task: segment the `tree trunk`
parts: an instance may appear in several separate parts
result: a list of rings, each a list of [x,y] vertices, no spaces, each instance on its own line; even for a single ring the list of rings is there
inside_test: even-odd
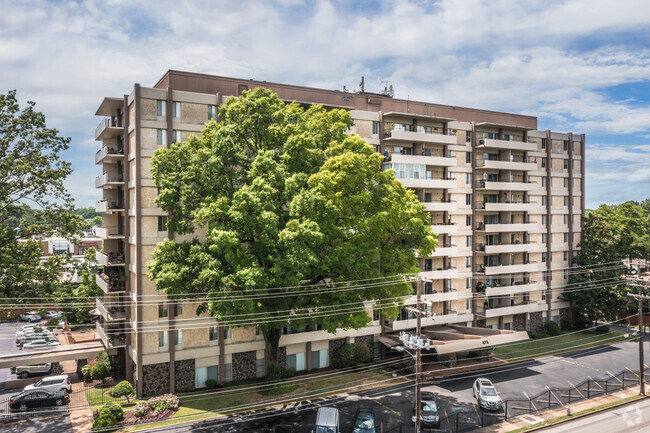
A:
[[[266,329],[262,331],[266,344],[267,357],[268,363],[267,369],[271,366],[277,366],[279,363],[279,341],[282,334],[282,328],[273,328],[271,329]]]

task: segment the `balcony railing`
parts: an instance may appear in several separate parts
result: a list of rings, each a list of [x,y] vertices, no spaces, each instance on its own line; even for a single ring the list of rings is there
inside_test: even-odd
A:
[[[106,172],[96,177],[94,186],[98,188],[108,184],[119,184],[124,182],[122,173],[112,172]]]
[[[111,327],[104,323],[97,322],[96,326],[96,330],[100,337],[103,343],[106,348],[113,348],[124,347],[126,343],[126,337],[122,328],[124,327],[119,327],[115,329],[111,329]]]
[[[122,227],[118,226],[109,226],[107,227],[100,227],[96,228],[95,233],[97,237],[104,239],[116,239],[124,237],[124,231]]]
[[[105,266],[124,266],[124,255],[120,253],[109,252],[107,253],[103,253],[99,251],[96,251],[96,261]]]
[[[106,321],[114,321],[121,320],[125,319],[126,308],[122,306],[123,307],[113,307],[109,301],[105,305],[105,301],[97,297],[96,302],[96,307]]]
[[[95,131],[95,140],[99,139],[100,137],[107,128],[122,128],[122,122],[121,118],[113,117],[108,117],[101,120]]]
[[[122,200],[101,200],[96,202],[95,209],[96,212],[103,213],[111,211],[124,210],[124,205]]]
[[[107,270],[106,272],[98,272],[97,277],[100,281],[96,280],[104,291],[107,293],[124,292],[125,290],[125,278],[124,274],[116,273]]]
[[[120,148],[120,149],[115,148],[110,146],[104,146],[96,152],[95,159],[95,164],[99,164],[105,159],[112,156],[117,157],[124,155],[124,150]]]

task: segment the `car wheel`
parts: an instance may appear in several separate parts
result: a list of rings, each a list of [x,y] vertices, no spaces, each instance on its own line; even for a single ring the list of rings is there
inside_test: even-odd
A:
[[[63,404],[63,400],[61,399],[57,399],[55,402],[56,406],[61,406]]]
[[[26,411],[27,410],[27,406],[26,404],[22,404],[19,406],[19,410],[22,412]]]
[[[65,388],[63,388],[59,390],[61,391],[59,392],[63,392],[64,391],[69,394],[70,392],[71,391]]]
[[[23,378],[23,379],[28,377],[29,375],[30,374],[26,371],[24,371],[20,373],[20,377]]]

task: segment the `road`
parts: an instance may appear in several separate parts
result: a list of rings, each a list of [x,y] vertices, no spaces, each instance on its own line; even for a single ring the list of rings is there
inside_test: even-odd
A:
[[[616,433],[647,433],[650,429],[650,400],[647,399],[640,402],[627,405],[605,412],[579,419],[543,430],[546,433],[595,433],[599,432]]]

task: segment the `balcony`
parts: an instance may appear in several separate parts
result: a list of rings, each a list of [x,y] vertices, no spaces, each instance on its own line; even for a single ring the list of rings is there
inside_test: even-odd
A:
[[[518,150],[532,152],[537,150],[537,143],[516,141],[494,139],[488,138],[480,138],[477,147],[482,148],[506,149],[513,150]]]
[[[534,158],[528,158],[527,162],[522,159],[519,160],[515,159],[513,161],[493,160],[483,160],[479,161],[478,166],[487,169],[505,170],[522,171],[532,171],[537,170],[537,164]]]
[[[124,185],[123,175],[121,173],[107,172],[96,177],[95,182],[95,188],[101,188],[105,187],[108,188],[116,188]]]
[[[120,293],[125,291],[125,278],[123,274],[112,272],[108,269],[106,269],[106,272],[99,272],[96,276],[95,280],[98,286],[107,294]]]
[[[125,236],[122,227],[116,226],[109,226],[107,227],[96,227],[95,232],[96,236],[102,239],[124,239]]]
[[[486,202],[482,203],[479,203],[479,210],[483,210],[493,212],[497,211],[518,212],[520,211],[533,212],[537,211],[539,209],[539,205],[537,203],[525,202]]]
[[[478,180],[476,184],[477,189],[482,190],[514,191],[533,191],[538,189],[537,183],[529,182],[498,182],[494,181]]]
[[[455,178],[441,179],[420,179],[402,178],[398,178],[404,186],[405,188],[418,189],[427,188],[442,189],[457,188],[459,184]]]
[[[407,131],[389,129],[384,132],[384,141],[388,142],[393,141],[421,142],[428,143],[435,143],[447,145],[454,145],[458,144],[458,139],[456,135],[446,135],[434,133],[430,133]]]
[[[523,281],[515,282],[515,285],[491,286],[485,288],[485,296],[500,296],[520,294],[527,293],[540,290],[541,287],[539,283],[525,280]]]
[[[472,299],[473,293],[469,290],[464,290],[460,291],[454,290],[447,290],[449,291],[440,292],[429,294],[422,294],[422,299],[429,301],[435,302],[456,301],[461,300]],[[416,297],[409,298],[414,301],[416,300]]]
[[[96,255],[96,261],[100,263],[101,265],[110,267],[113,266],[124,266],[124,258],[123,254],[119,254],[111,252],[105,254],[97,250]]]
[[[458,269],[454,267],[446,269],[441,269],[429,271],[425,271],[420,273],[421,276],[426,279],[447,279],[456,278],[458,275]]]
[[[443,211],[452,212],[457,210],[457,205],[456,201],[439,201],[437,202],[421,202],[425,207],[425,211]]]
[[[458,256],[459,254],[459,250],[457,246],[455,245],[451,245],[446,247],[439,246],[441,247],[436,247],[435,251],[431,254],[432,257],[453,256]],[[471,251],[467,251],[467,255],[471,255]]]
[[[546,250],[545,246],[541,244],[533,243],[526,243],[503,244],[495,245],[479,245],[479,251],[488,254],[510,253],[525,252],[533,253],[536,252],[542,252]],[[483,247],[481,250],[481,246]]]
[[[123,133],[123,129],[121,119],[114,117],[108,117],[101,120],[95,131],[95,140],[103,140],[103,139],[117,136]]]
[[[546,269],[543,263],[530,262],[532,263],[512,264],[481,265],[477,269],[477,273],[485,274],[487,276],[493,275],[508,274],[530,272],[538,272]]]
[[[422,164],[432,166],[457,167],[457,160],[455,157],[414,155],[403,155],[394,153],[389,155],[387,161],[395,163]]]
[[[484,309],[484,317],[489,318],[512,315],[526,313],[537,312],[539,308],[537,302],[530,302],[526,303],[505,305],[496,305],[491,308]]]
[[[489,224],[479,223],[477,227],[477,231],[494,232],[525,232],[534,230],[538,228],[537,224],[531,223],[517,223]]]
[[[112,147],[107,146],[103,146],[100,150],[96,152],[95,159],[95,164],[102,164],[106,162],[115,162],[120,159],[124,157],[123,149],[116,149]]]
[[[457,225],[455,224],[443,224],[433,223],[431,226],[432,230],[436,233],[441,234],[445,234],[456,233],[457,229]]]
[[[123,326],[119,326],[116,330],[110,330],[112,329],[105,324],[98,322],[96,324],[96,330],[102,341],[104,345],[107,349],[125,347],[126,343],[126,338],[124,333]],[[106,326],[106,330],[103,328]]]
[[[99,213],[103,213],[114,212],[124,211],[124,206],[121,200],[101,200],[96,202],[95,207],[95,211]]]
[[[101,315],[105,321],[117,321],[125,319],[125,307],[116,307],[118,308],[111,307],[107,307],[102,299],[96,298],[96,308]]]
[[[424,327],[437,325],[454,324],[461,324],[463,325],[473,320],[473,315],[472,313],[452,311],[448,311],[447,314],[436,314],[436,316],[424,317],[421,320],[421,326]],[[400,320],[394,320],[390,326],[393,331],[399,331],[413,329],[416,327],[417,319],[413,318],[414,319]]]

